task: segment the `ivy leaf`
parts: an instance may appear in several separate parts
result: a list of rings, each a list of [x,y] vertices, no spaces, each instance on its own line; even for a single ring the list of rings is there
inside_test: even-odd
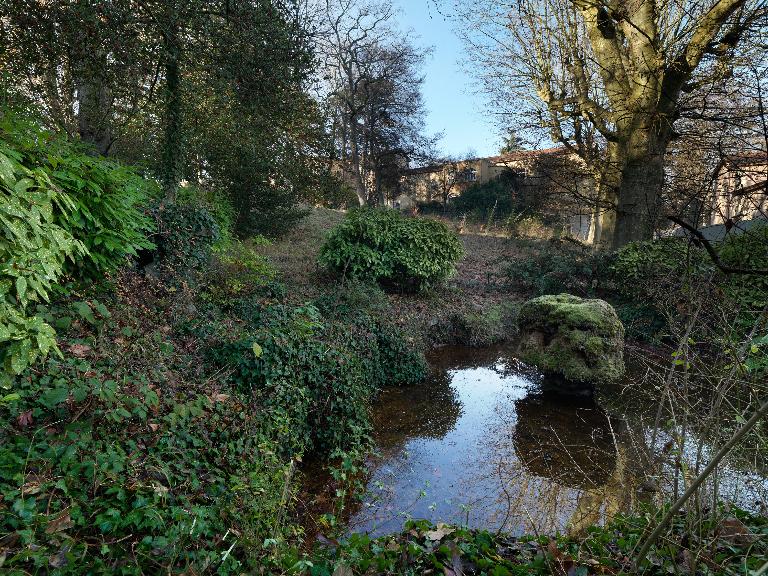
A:
[[[41,395],[40,402],[47,407],[51,408],[66,401],[69,395],[69,389],[61,387],[48,390]]]

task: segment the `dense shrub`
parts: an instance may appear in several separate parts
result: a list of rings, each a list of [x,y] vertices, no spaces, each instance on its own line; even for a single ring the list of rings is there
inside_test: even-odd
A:
[[[209,262],[213,247],[220,238],[220,230],[216,218],[204,207],[162,202],[155,208],[154,213],[157,223],[157,232],[153,238],[156,248],[153,256],[165,277],[194,281],[197,273]]]
[[[225,249],[235,239],[235,224],[236,216],[235,211],[228,197],[220,190],[188,184],[179,188],[176,198],[176,203],[183,206],[194,208],[205,208],[216,222],[218,229],[218,238],[213,246],[214,250]]]
[[[348,209],[359,205],[358,197],[353,187],[344,182],[342,179],[331,173],[326,171],[320,171],[317,176],[317,180],[315,185],[304,198],[304,201],[315,206],[320,206],[331,209]]]
[[[463,252],[460,240],[442,223],[428,219],[407,217],[393,210],[359,209],[349,213],[343,222],[331,232],[320,253],[320,263],[349,277],[375,280],[384,286],[404,290],[417,290],[439,282],[453,273],[455,264]]]
[[[471,312],[457,313],[450,318],[452,338],[458,344],[481,348],[490,346],[506,340],[517,332],[516,320],[519,309],[519,303],[507,303],[506,304],[494,305]]]
[[[553,240],[540,243],[532,256],[511,261],[507,267],[506,274],[510,282],[528,289],[535,295],[556,294],[565,292],[581,296],[593,296],[605,281],[610,257],[595,251],[591,247],[566,240]]]
[[[66,259],[84,258],[87,252],[83,244],[55,222],[54,209],[61,213],[74,210],[74,202],[54,186],[47,172],[39,168],[32,170],[23,166],[19,161],[24,157],[0,140],[0,387],[8,387],[12,377],[18,375],[29,365],[55,347],[55,331],[33,308],[34,305],[48,300],[50,291],[63,274]]]
[[[568,293],[584,297],[600,297],[610,301],[625,327],[627,337],[643,341],[651,341],[665,328],[666,320],[660,305],[653,297],[662,295],[671,301],[681,288],[684,275],[679,249],[686,247],[680,243],[657,246],[653,243],[631,244],[616,253],[604,253],[596,251],[591,247],[567,240],[551,240],[541,245],[532,257],[515,260],[506,268],[509,281],[528,290],[536,295]],[[676,288],[671,286],[671,282],[677,283]]]
[[[205,283],[206,295],[210,297],[212,301],[226,309],[240,299],[258,296],[269,296],[274,294],[277,283],[277,271],[267,259],[255,251],[254,246],[270,242],[261,236],[244,241],[233,240],[224,247],[214,249]]]
[[[513,236],[520,238],[535,239],[549,239],[558,238],[562,229],[562,222],[558,216],[533,214],[525,215],[513,216],[509,218],[504,222],[505,226]]]
[[[211,356],[216,363],[229,368],[233,385],[242,392],[253,394],[261,409],[291,424],[282,430],[279,443],[288,454],[312,451],[327,455],[338,449],[351,449],[367,443],[370,428],[368,408],[375,391],[385,384],[398,385],[415,384],[426,375],[425,359],[395,329],[366,317],[356,317],[351,325],[323,318],[315,306],[293,308],[282,304],[255,309],[251,308],[244,320],[251,324],[250,336],[212,349]]]
[[[738,309],[737,324],[741,333],[749,330],[768,299],[768,280],[761,275],[725,274],[718,271],[704,249],[684,238],[665,238],[653,241],[631,243],[611,254],[602,254],[585,247],[561,241],[547,244],[532,257],[513,261],[507,269],[509,280],[540,295],[566,292],[582,296],[596,295],[607,299],[612,303],[625,326],[629,337],[641,340],[652,340],[667,328],[672,320],[685,321],[686,315],[681,313],[686,303],[703,297],[711,303],[701,312],[712,322],[716,322],[716,301],[730,309]],[[733,236],[715,247],[724,263],[736,268],[768,268],[768,227],[759,227],[750,233]]]
[[[33,122],[6,111],[0,111],[0,365],[0,384],[7,386],[12,378],[55,346],[55,331],[32,307],[48,300],[51,291],[64,275],[75,275],[78,280],[100,278],[104,272],[114,270],[139,250],[153,247],[147,236],[152,229],[152,221],[140,210],[154,191],[153,184],[141,178],[128,168],[104,159],[88,156],[84,149],[54,134],[43,131]]]
[[[514,535],[440,523],[436,526],[426,520],[407,520],[401,532],[375,537],[366,533],[354,533],[334,547],[318,547],[313,553],[313,574],[454,574],[458,573],[500,576],[549,576],[556,574],[586,575],[593,574],[628,574],[634,572],[655,576],[679,572],[679,558],[693,556],[704,548],[691,536],[685,522],[676,522],[652,548],[647,557],[637,559],[638,545],[653,528],[661,511],[644,506],[634,515],[615,515],[603,525],[587,526],[578,532],[572,528],[567,535]],[[734,507],[705,511],[698,527],[702,534],[706,534],[709,547],[717,550],[717,563],[710,561],[714,569],[702,568],[701,574],[759,573],[765,563],[768,547],[765,538],[739,538],[731,536],[726,527],[737,526],[738,534],[763,535],[768,527],[768,519],[763,515],[749,513]],[[460,566],[477,568],[471,571],[456,570]],[[635,558],[638,563],[637,571],[629,567]]]
[[[160,194],[157,184],[141,177],[132,169],[102,157],[90,155],[87,149],[58,135],[41,130],[34,122],[7,112],[0,114],[0,132],[6,145],[16,153],[16,160],[26,168],[43,173],[59,193],[67,197],[67,203],[53,202],[53,221],[66,230],[88,249],[65,266],[68,273],[87,278],[98,278],[106,271],[114,270],[123,264],[127,256],[136,256],[136,252],[153,247],[147,236],[153,231],[153,221],[143,211],[148,202]]]
[[[723,264],[736,268],[758,270],[768,270],[768,223],[751,229],[741,234],[728,237],[718,248],[719,256]],[[768,274],[722,274],[721,277],[729,297],[735,301],[742,311],[743,317],[745,322],[753,321],[757,313],[761,311],[768,301]]]
[[[124,317],[118,322],[99,316],[65,336],[66,358],[52,357],[36,370],[26,372],[17,385],[18,400],[0,407],[0,531],[3,535],[3,569],[10,573],[105,574],[143,574],[160,572],[202,572],[214,566],[219,574],[241,573],[244,567],[258,568],[264,537],[281,538],[285,515],[288,462],[280,458],[273,430],[291,423],[273,421],[256,407],[249,395],[225,388],[224,382],[180,381],[174,365],[182,360],[162,327],[167,318]],[[150,370],[135,371],[124,359],[136,347]]]
[[[615,253],[610,269],[618,293],[629,298],[640,298],[658,302],[660,297],[682,294],[701,281],[712,269],[710,260],[703,250],[680,238],[667,238],[654,241],[634,242],[623,247]]]

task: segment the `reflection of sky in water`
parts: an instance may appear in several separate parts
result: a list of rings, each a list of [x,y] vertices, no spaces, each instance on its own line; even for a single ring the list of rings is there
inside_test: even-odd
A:
[[[376,436],[380,457],[373,461],[369,492],[361,508],[352,516],[348,529],[383,534],[399,530],[406,517],[423,518],[520,533],[533,530],[552,531],[600,522],[606,514],[626,509],[637,502],[636,468],[642,466],[635,441],[647,442],[644,431],[633,435],[624,420],[607,417],[601,409],[585,400],[554,399],[541,395],[535,375],[526,374],[516,361],[498,352],[447,348],[436,361],[436,376],[423,386],[384,391],[375,409]],[[765,478],[740,472],[729,475],[726,470],[720,483],[723,496],[746,495],[746,500],[755,498],[742,478],[765,490]]]
[[[459,406],[459,415],[452,427],[439,437],[418,436],[407,438],[387,435],[387,429],[398,428],[401,418],[408,418],[413,407],[424,405],[421,398],[411,402],[407,395],[411,392],[418,394],[424,391],[406,390],[389,391],[382,399],[383,404],[393,400],[397,408],[380,417],[376,428],[385,441],[379,445],[383,456],[376,464],[369,486],[371,493],[350,524],[351,530],[384,533],[399,529],[405,516],[455,522],[468,522],[472,526],[499,527],[503,524],[511,531],[529,525],[528,519],[519,517],[520,509],[508,512],[506,502],[511,499],[527,505],[527,514],[539,518],[543,508],[552,509],[551,502],[539,502],[541,497],[554,499],[556,509],[575,499],[573,491],[530,475],[523,484],[510,477],[523,470],[516,459],[512,439],[515,428],[515,402],[537,392],[537,386],[530,378],[512,372],[510,364],[497,358],[487,367],[472,367],[448,371],[448,384],[455,392],[453,399]],[[425,413],[424,417],[428,422],[432,415]]]

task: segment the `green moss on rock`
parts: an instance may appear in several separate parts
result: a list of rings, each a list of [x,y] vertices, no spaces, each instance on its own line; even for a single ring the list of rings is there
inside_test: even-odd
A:
[[[572,382],[587,383],[601,383],[615,381],[623,375],[625,368],[623,360],[624,328],[612,306],[603,300],[595,299],[584,299],[568,294],[542,296],[530,300],[523,304],[518,317],[518,325],[521,336],[518,353],[523,361],[538,367],[547,373],[557,374]]]

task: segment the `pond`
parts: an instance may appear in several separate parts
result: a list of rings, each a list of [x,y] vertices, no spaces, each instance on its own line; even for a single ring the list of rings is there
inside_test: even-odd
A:
[[[561,397],[542,391],[542,375],[520,363],[502,347],[482,350],[448,346],[431,355],[432,378],[422,386],[383,390],[373,410],[377,455],[369,461],[368,493],[361,503],[348,512],[348,532],[367,532],[378,535],[399,531],[406,517],[422,518],[514,533],[567,531],[578,533],[620,511],[628,511],[642,500],[659,499],[666,488],[645,478],[644,455],[648,454],[649,431],[632,416],[608,414],[591,398]],[[722,491],[729,486],[749,504],[757,497],[743,486],[747,479],[761,490],[768,488],[764,476],[740,472],[722,475]]]

